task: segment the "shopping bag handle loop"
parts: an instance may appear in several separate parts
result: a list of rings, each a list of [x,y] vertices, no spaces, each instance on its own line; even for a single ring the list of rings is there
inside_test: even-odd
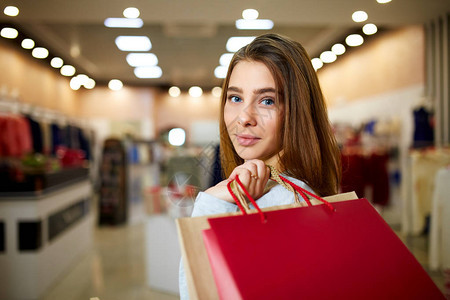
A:
[[[298,186],[292,182],[281,176],[277,169],[270,165],[266,165],[269,167],[271,174],[271,179],[275,181],[286,188],[287,189],[294,192],[296,197],[297,195],[295,192],[296,191],[300,194],[307,204],[308,206],[312,206],[310,199],[305,195],[307,194],[323,203],[327,205],[331,211],[335,211],[335,209],[330,203],[325,200],[306,190]],[[295,198],[296,202],[299,203],[297,197]],[[292,188],[296,190],[294,191],[292,189]]]
[[[240,180],[238,174],[235,179],[235,180],[239,185],[249,200],[254,206],[258,212],[260,216],[261,220],[262,223],[266,223],[267,221],[266,215],[263,213],[251,195],[250,195],[245,187]],[[233,181],[228,181],[227,186],[228,190],[235,201],[240,210],[242,211],[244,215],[248,214],[234,193],[231,187],[231,182]]]
[[[336,211],[336,210],[331,203],[320,197],[312,193],[307,190],[300,187],[296,185],[292,182],[285,178],[281,176],[278,177],[282,178],[280,179],[292,186],[296,191],[300,193],[300,194],[305,200],[308,204],[308,206],[311,206],[311,204],[308,198],[305,194],[307,194],[312,197],[318,200],[326,205],[332,212]]]
[[[228,181],[227,186],[227,188],[229,192],[233,198],[235,202],[244,215],[248,214],[247,213],[247,212],[242,205],[240,201],[235,194],[232,189],[231,186],[232,181]],[[245,192],[245,189],[244,190]]]
[[[312,197],[325,204],[332,212],[336,211],[332,204],[320,197],[298,186],[292,182],[285,178],[279,175],[279,178],[294,188],[304,199],[307,202],[308,206],[312,206],[310,201],[306,194]],[[246,196],[253,205],[258,212],[261,218],[262,223],[267,223],[267,217],[261,210],[251,195],[250,195],[245,187],[240,180],[238,175],[235,180],[239,185],[244,192]],[[231,195],[239,208],[245,216],[247,212],[236,196],[231,187],[231,180],[227,184],[228,191]]]

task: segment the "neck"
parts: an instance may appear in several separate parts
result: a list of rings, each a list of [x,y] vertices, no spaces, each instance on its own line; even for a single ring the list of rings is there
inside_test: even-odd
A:
[[[284,170],[280,161],[280,157],[278,153],[277,154],[267,159],[264,159],[264,161],[266,165],[270,165],[274,167],[275,169],[281,173],[284,171]]]

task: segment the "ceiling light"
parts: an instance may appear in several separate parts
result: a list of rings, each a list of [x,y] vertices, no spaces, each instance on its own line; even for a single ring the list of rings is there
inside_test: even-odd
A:
[[[341,55],[345,53],[346,49],[345,46],[339,43],[338,43],[334,45],[333,45],[331,49],[331,51],[337,55]]]
[[[370,24],[365,24],[362,29],[363,32],[367,35],[372,35],[376,33],[377,31],[378,30],[376,25],[374,24],[368,23]]]
[[[18,31],[17,30],[13,28],[5,27],[0,31],[0,35],[5,38],[11,39],[15,39],[18,35]]]
[[[362,44],[363,44],[364,40],[362,36],[358,34],[350,34],[345,40],[346,44],[353,47],[358,46]]]
[[[169,143],[173,146],[182,146],[185,142],[186,135],[184,129],[180,128],[174,128],[170,130],[168,134],[168,139]]]
[[[368,18],[368,16],[366,12],[362,11],[356,11],[352,14],[352,18],[354,22],[363,22],[367,20]]]
[[[377,0],[378,3],[383,4],[391,2],[391,0]]]
[[[322,59],[321,61],[319,58],[313,58],[311,61],[312,64],[315,70],[316,70],[320,69],[323,65]]]
[[[89,78],[87,75],[83,74],[80,74],[76,76],[76,79],[77,77],[81,85],[85,85],[88,82]]]
[[[189,88],[189,92],[188,90],[190,96],[193,97],[197,97],[195,98],[202,96],[203,92],[201,88],[197,86],[191,86],[193,87]]]
[[[116,79],[113,79],[109,81],[108,86],[111,90],[117,91],[121,89],[122,89],[123,85],[123,84],[120,80]]]
[[[23,40],[21,44],[22,48],[26,49],[30,49],[34,48],[35,44],[35,42],[31,39],[27,38]]]
[[[76,69],[72,66],[70,65],[65,65],[61,67],[60,72],[63,76],[72,76],[76,73]]]
[[[158,66],[152,66],[148,67],[137,67],[134,69],[134,73],[136,77],[141,78],[160,78],[162,75],[162,69]]]
[[[94,80],[91,78],[89,78],[87,82],[84,85],[86,89],[92,89],[94,88],[96,84],[95,80]]]
[[[214,73],[215,77],[221,79],[226,77],[228,69],[228,67],[223,66],[219,66],[215,68]]]
[[[79,90],[82,84],[81,83],[78,77],[73,77],[70,81],[70,85],[71,89],[75,90]]]
[[[255,9],[245,9],[242,13],[242,15],[243,19],[250,20],[254,20],[258,18],[259,14],[259,12]]]
[[[45,48],[41,47],[37,47],[32,50],[32,56],[39,59],[44,59],[48,57],[49,53],[49,51]]]
[[[320,58],[324,63],[330,63],[334,62],[337,58],[336,54],[334,52],[330,51],[325,51],[321,53]]]
[[[231,61],[234,54],[235,53],[226,53],[222,54],[219,60],[220,64],[221,65],[227,67],[228,67]]]
[[[169,88],[168,92],[171,97],[179,97],[181,95],[181,91],[179,87],[173,86]]]
[[[243,19],[237,19],[235,23],[237,29],[244,30],[269,30],[273,28],[274,24],[272,20],[266,19],[249,20]]]
[[[6,6],[4,10],[4,14],[10,16],[12,16],[13,17],[18,15],[19,13],[19,9],[17,7],[13,6]]]
[[[256,37],[252,36],[244,36],[240,37],[230,37],[227,42],[226,45],[226,47],[227,51],[231,52],[235,52],[239,50],[241,48],[247,45],[253,41]]]
[[[124,17],[129,18],[138,18],[140,14],[140,10],[134,7],[128,7],[130,8],[126,8],[123,12]]]
[[[105,19],[104,24],[106,27],[113,28],[141,28],[143,25],[143,20],[139,18],[135,18],[131,19],[127,18],[109,18]]]
[[[62,67],[64,63],[62,59],[58,57],[54,57],[51,61],[50,63],[53,68],[60,68]]]
[[[156,55],[152,53],[131,53],[127,55],[126,59],[128,64],[133,67],[144,66],[156,66],[158,63],[158,59]]]
[[[211,91],[212,95],[217,98],[219,98],[221,96],[222,92],[222,88],[220,87],[214,87]]]
[[[148,51],[150,50],[152,46],[151,42],[149,38],[145,36],[118,36],[115,40],[115,42],[118,48],[122,51]]]

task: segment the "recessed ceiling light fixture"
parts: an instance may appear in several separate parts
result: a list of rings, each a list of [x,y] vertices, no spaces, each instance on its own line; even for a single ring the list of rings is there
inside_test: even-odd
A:
[[[173,86],[169,88],[168,92],[170,96],[176,98],[174,97],[179,97],[181,95],[181,91],[179,87],[175,86]]]
[[[230,37],[227,42],[226,45],[226,47],[227,51],[231,52],[235,52],[239,50],[241,48],[247,45],[253,41],[256,37],[254,36],[242,36],[238,37]]]
[[[126,60],[129,65],[133,67],[146,66],[156,66],[158,63],[158,59],[156,55],[152,53],[131,53],[127,55]]]
[[[9,16],[14,17],[18,15],[19,13],[19,9],[17,7],[13,6],[6,6],[4,9],[4,14]]]
[[[143,20],[139,18],[132,18],[134,19],[126,18],[109,18],[105,19],[104,24],[106,27],[113,28],[139,28],[143,27]]]
[[[366,12],[362,11],[356,11],[352,14],[352,18],[354,22],[358,22],[357,23],[366,21],[368,18],[368,14]]]
[[[123,88],[123,84],[120,80],[116,79],[113,79],[109,81],[108,86],[111,90],[117,91]]]
[[[371,23],[368,23],[363,26],[362,30],[364,33],[364,34],[368,35],[372,35],[376,33],[378,29],[376,25]]]
[[[234,54],[235,53],[226,53],[222,54],[219,60],[220,64],[221,65],[227,67],[228,67],[231,61]]]
[[[123,12],[124,17],[127,18],[138,18],[140,14],[140,10],[134,7],[127,7]]]
[[[321,53],[320,58],[324,63],[330,63],[334,62],[337,58],[336,54],[331,51],[325,51]]]
[[[32,56],[39,59],[44,59],[48,57],[49,53],[49,51],[45,48],[41,47],[37,47],[32,50]]]
[[[60,72],[63,76],[72,76],[76,73],[76,69],[72,66],[70,65],[65,65],[61,67]]]
[[[337,55],[341,55],[345,53],[346,49],[345,46],[340,43],[339,43],[332,45],[331,51]]]
[[[377,0],[378,3],[383,4],[391,2],[391,0]]]
[[[70,85],[69,83],[71,89],[74,90],[79,90],[81,86],[81,82],[80,81],[77,77],[73,77],[70,81]]]
[[[272,20],[266,19],[247,20],[245,19],[237,19],[235,23],[236,28],[242,30],[269,30],[273,28],[274,24]]]
[[[259,14],[259,12],[255,9],[245,9],[244,11],[243,9],[242,15],[243,19],[248,20],[254,20],[258,18]]]
[[[345,41],[348,46],[354,47],[359,46],[362,44],[363,44],[364,40],[362,36],[358,34],[352,34],[346,37]]]
[[[203,90],[198,86],[191,86],[193,87],[189,88],[188,92],[191,97],[193,97],[197,98],[202,96],[203,92]]]
[[[0,34],[3,38],[14,39],[18,36],[18,31],[16,29],[8,27],[4,27],[0,32]]]
[[[318,58],[313,58],[311,61],[312,64],[315,70],[317,70],[321,68],[322,68],[323,64],[322,60]]]
[[[211,92],[214,97],[219,98],[221,96],[222,92],[222,88],[217,86],[213,88],[212,88]]]
[[[51,61],[50,63],[53,68],[61,68],[63,66],[64,62],[61,58],[57,57],[54,57]]]
[[[90,78],[89,78],[87,82],[84,85],[86,89],[93,89],[95,87],[96,83],[94,79]]]
[[[151,67],[137,67],[134,69],[134,73],[136,77],[144,79],[149,78],[160,78],[162,75],[162,69],[158,66],[153,66]]]
[[[214,73],[215,77],[221,79],[225,78],[227,73],[228,67],[223,66],[221,65],[222,66],[217,66],[214,71]]]
[[[150,39],[146,36],[118,36],[115,40],[115,42],[118,48],[122,51],[148,51],[151,49],[152,45]]]
[[[21,44],[22,48],[26,49],[30,49],[34,48],[35,44],[35,42],[31,39],[27,38],[23,40]]]

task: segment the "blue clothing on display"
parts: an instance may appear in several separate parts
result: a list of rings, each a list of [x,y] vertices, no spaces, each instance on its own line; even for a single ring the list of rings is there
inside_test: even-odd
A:
[[[423,107],[414,110],[414,127],[413,148],[422,148],[432,146],[434,145],[434,131],[431,125],[430,119],[432,114]]]

